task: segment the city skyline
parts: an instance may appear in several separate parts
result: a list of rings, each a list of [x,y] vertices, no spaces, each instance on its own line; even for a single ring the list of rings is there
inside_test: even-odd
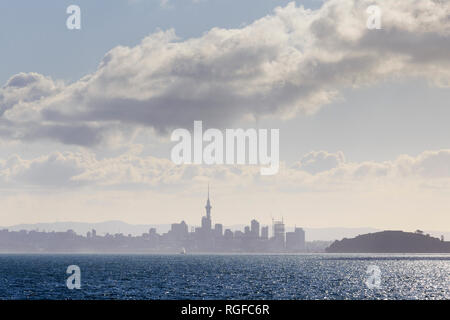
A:
[[[261,226],[257,219],[252,219],[249,226],[245,226],[243,231],[239,230],[224,229],[223,225],[217,222],[213,224],[211,212],[210,189],[208,184],[207,198],[205,208],[205,214],[201,218],[201,227],[189,227],[183,219],[180,223],[172,223],[170,230],[164,233],[158,233],[157,228],[152,228],[138,236],[128,235],[121,233],[98,235],[95,229],[88,231],[84,237],[70,229],[64,232],[50,232],[34,230],[10,231],[6,229],[0,230],[0,252],[136,252],[177,252],[182,254],[191,253],[234,253],[238,252],[247,253],[302,253],[310,251],[323,252],[328,242],[324,242],[307,249],[305,231],[301,228],[295,227],[293,232],[286,232],[284,220],[272,220],[272,233],[269,232],[269,226]]]
[[[332,238],[325,237],[312,239],[312,241],[323,241],[336,240],[341,237],[351,237],[362,233],[379,231],[383,230],[369,227],[361,227],[348,228],[336,226],[328,228],[313,228],[311,229],[324,230],[318,233],[320,234],[334,229],[333,235],[336,232],[343,235]],[[85,222],[65,221],[51,223],[21,224],[8,226],[6,225],[0,225],[0,229],[8,229],[12,227],[18,231],[41,231],[33,225],[72,224],[84,224],[82,225],[109,223],[123,223],[128,226],[126,222],[119,220],[116,221]],[[211,212],[212,206],[210,200],[210,183],[207,183],[207,198],[205,207],[206,215],[202,217],[200,223],[186,223],[187,219],[180,217],[176,218],[191,227],[190,231],[200,228],[207,227],[211,229],[216,226],[212,224]],[[267,234],[274,235],[273,227],[269,228],[270,222],[272,226],[277,222],[284,223],[284,216],[270,214],[270,220],[265,219],[261,223],[253,218],[250,225],[255,221],[262,227],[266,227],[271,232]],[[173,224],[167,220],[167,223],[161,224],[152,224],[151,228],[156,230],[156,232],[166,233]],[[247,227],[243,221],[240,223],[228,223],[229,230],[233,232],[238,231]],[[426,232],[438,237],[445,233],[450,239],[450,232],[446,230],[441,229],[437,230],[430,230]],[[285,226],[285,232],[294,231],[297,227],[297,223],[289,227]],[[122,234],[119,226],[118,232],[106,231],[102,233],[103,235],[112,234]],[[65,229],[56,232],[61,232],[72,229],[72,226]],[[397,230],[396,228],[389,227],[384,230]],[[46,227],[51,232],[57,231],[50,227]],[[414,229],[410,229],[409,231],[417,230],[417,225]],[[221,227],[225,228],[225,224],[220,224]],[[45,232],[46,228],[40,228]],[[136,232],[132,232],[133,235],[137,235]],[[400,228],[399,230],[409,230]],[[306,222],[302,225],[308,225]]]
[[[0,251],[5,252],[90,252],[105,253],[110,252],[187,253],[292,253],[324,253],[331,244],[335,246],[341,243],[348,243],[348,237],[338,237],[329,242],[323,239],[308,240],[304,229],[296,226],[288,232],[283,217],[279,219],[272,218],[271,226],[262,224],[254,217],[249,224],[240,229],[227,228],[217,220],[213,221],[210,193],[210,187],[208,183],[205,207],[205,214],[201,216],[200,226],[189,225],[184,221],[172,223],[166,232],[160,230],[156,227],[150,227],[143,233],[136,235],[119,232],[107,232],[100,235],[94,227],[86,232],[85,236],[70,229],[62,231],[32,229],[11,230],[0,227],[0,240],[4,245],[0,247]],[[446,236],[442,234],[437,236],[416,228],[414,233],[401,230],[372,231],[359,233],[355,239],[372,239],[386,235],[394,235],[392,240],[397,239],[399,243],[392,243],[393,248],[399,246],[407,250],[415,250],[413,246],[407,244],[409,239],[417,240],[423,250],[444,250],[450,243],[445,241]],[[354,250],[363,250],[364,243],[353,242]],[[386,250],[386,241],[380,241],[380,250]]]
[[[0,229],[0,253],[148,253],[176,253],[180,254],[193,253],[256,253],[260,254],[331,253],[381,253],[385,252],[396,253],[445,253],[450,252],[450,242],[445,240],[445,236],[435,237],[418,228],[414,233],[395,230],[389,230],[364,234],[351,239],[345,237],[341,240],[329,241],[314,241],[306,242],[305,229],[296,227],[290,233],[286,229],[283,218],[280,220],[272,219],[272,228],[260,224],[256,219],[252,219],[249,225],[245,226],[243,230],[232,230],[217,222],[213,223],[211,211],[210,189],[208,185],[205,213],[201,218],[201,227],[190,226],[183,220],[179,223],[172,223],[168,232],[158,233],[156,228],[152,227],[137,237],[130,234],[119,233],[99,235],[94,228],[86,232],[85,236],[81,235],[70,229],[63,232],[31,230],[10,231],[6,229]]]

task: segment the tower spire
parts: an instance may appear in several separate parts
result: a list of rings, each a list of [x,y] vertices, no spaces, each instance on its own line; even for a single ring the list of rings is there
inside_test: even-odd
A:
[[[212,207],[210,203],[210,186],[208,182],[208,195],[207,202],[205,207],[208,220],[209,219],[211,219],[211,209]]]

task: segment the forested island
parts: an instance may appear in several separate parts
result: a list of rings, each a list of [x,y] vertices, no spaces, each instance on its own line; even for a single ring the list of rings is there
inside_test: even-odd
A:
[[[415,232],[391,231],[385,231],[360,235],[351,239],[344,238],[343,240],[333,242],[326,250],[326,252],[333,253],[450,253],[450,241],[444,241],[444,238],[439,239],[426,234],[419,230]]]

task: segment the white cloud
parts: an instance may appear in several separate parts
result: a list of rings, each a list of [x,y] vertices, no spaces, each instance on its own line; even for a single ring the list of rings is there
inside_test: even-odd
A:
[[[345,162],[345,155],[341,152],[333,153],[329,153],[325,151],[321,151],[317,152],[313,151],[303,156],[300,161],[294,164],[293,168],[304,171],[314,174],[316,173],[330,170],[339,166]]]
[[[158,32],[147,37],[136,47],[117,47],[107,53],[96,71],[70,85],[64,86],[38,74],[22,74],[14,76],[0,91],[0,109],[4,113],[0,119],[0,135],[5,139],[33,140],[40,139],[53,139],[65,144],[92,146],[119,137],[126,139],[132,136],[137,128],[151,128],[163,133],[174,127],[191,127],[193,120],[203,120],[207,126],[226,126],[244,117],[289,116],[298,112],[311,113],[335,98],[343,88],[369,85],[388,78],[413,77],[425,77],[434,85],[448,86],[450,77],[450,3],[433,0],[414,1],[414,6],[408,1],[330,0],[317,10],[308,10],[291,3],[283,8],[277,8],[274,13],[240,29],[213,29],[198,38],[179,40],[173,30]],[[383,30],[367,30],[365,8],[375,2],[382,7]]]
[[[380,162],[346,162],[342,151],[334,154],[323,151],[310,153],[304,156],[300,162],[292,167],[281,166],[280,173],[272,177],[261,177],[257,166],[224,166],[174,165],[171,161],[150,156],[140,156],[140,147],[132,147],[130,151],[117,157],[99,159],[91,152],[56,152],[49,155],[27,160],[15,155],[0,161],[0,184],[3,188],[32,189],[61,188],[66,189],[86,187],[90,188],[125,189],[154,189],[160,192],[187,189],[194,190],[207,181],[232,189],[238,187],[246,186],[262,191],[307,191],[373,188],[383,188],[386,184],[393,185],[401,184],[420,187],[450,188],[450,150],[426,151],[416,157],[403,155],[392,161]]]
[[[268,177],[261,176],[257,166],[176,166],[169,160],[140,155],[140,146],[134,146],[126,153],[112,158],[98,158],[90,152],[57,152],[32,159],[25,159],[16,155],[0,161],[0,185],[3,208],[0,215],[5,224],[28,222],[64,220],[97,221],[116,219],[137,223],[168,223],[186,218],[190,224],[198,223],[203,211],[207,182],[211,183],[213,191],[214,220],[225,224],[244,223],[254,218],[269,224],[271,215],[279,216],[283,215],[290,225],[327,226],[349,225],[354,226],[368,225],[384,228],[437,228],[448,223],[448,193],[450,189],[450,150],[428,151],[414,157],[403,155],[392,161],[378,162],[353,162],[345,161],[342,153],[312,152],[301,159],[320,164],[323,159],[333,159],[314,174],[304,170],[309,168],[281,166],[279,174]],[[424,220],[424,213],[429,218]]]

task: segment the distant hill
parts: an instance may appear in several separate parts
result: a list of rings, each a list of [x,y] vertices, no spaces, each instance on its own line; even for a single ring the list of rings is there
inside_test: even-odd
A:
[[[450,241],[440,241],[442,240],[420,233],[414,233],[399,231],[384,231],[380,232],[372,233],[357,236],[357,237],[350,239],[345,238],[342,240],[333,242],[326,250],[326,252],[333,253],[450,253]]]

